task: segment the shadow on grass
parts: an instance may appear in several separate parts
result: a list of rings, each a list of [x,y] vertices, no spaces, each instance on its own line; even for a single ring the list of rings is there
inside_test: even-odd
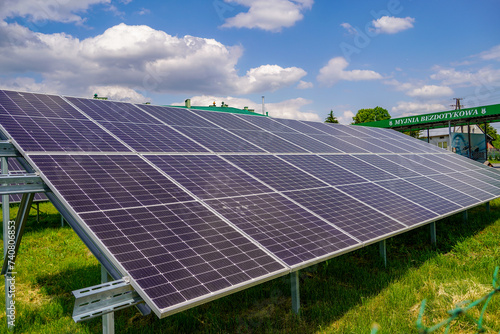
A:
[[[288,275],[274,280],[168,317],[160,320],[153,314],[142,318],[134,307],[116,312],[115,319],[117,333],[296,333],[310,333],[327,327],[354,307],[362,304],[364,300],[377,295],[394,281],[406,274],[408,270],[417,268],[430,259],[449,252],[460,242],[476,234],[500,218],[500,207],[492,205],[491,212],[486,212],[485,206],[479,206],[469,211],[469,218],[467,222],[463,221],[462,213],[443,219],[436,224],[438,241],[437,249],[430,245],[430,237],[429,226],[424,226],[387,240],[388,268],[384,268],[380,258],[377,243],[300,271],[300,279],[301,317],[296,317],[291,310],[290,283]],[[99,283],[100,271],[97,267],[70,270],[43,277],[38,277],[38,283],[43,286],[47,294],[54,296],[67,315],[72,314],[74,299],[70,292]],[[60,227],[60,220],[50,216],[47,224],[28,224],[32,229]],[[100,332],[100,319],[96,319],[79,324],[91,332]]]

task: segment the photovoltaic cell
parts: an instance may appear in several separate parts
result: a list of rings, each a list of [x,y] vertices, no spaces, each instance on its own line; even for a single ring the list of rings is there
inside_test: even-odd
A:
[[[190,196],[155,169],[139,157],[134,155],[119,155],[105,156],[101,155],[89,156],[67,156],[55,155],[53,156],[31,156],[33,161],[77,213],[92,211],[117,209],[122,208],[173,203],[177,202],[194,200]]]
[[[437,163],[438,163],[442,166],[447,167],[449,170],[454,171],[468,171],[472,169],[479,169],[477,166],[473,165],[464,164],[449,158],[449,157],[450,156],[441,154],[442,155],[433,155],[433,156],[432,160]]]
[[[414,153],[398,145],[394,145],[390,143],[389,144],[386,140],[375,138],[363,138],[364,141],[368,141],[369,143],[374,145],[380,148],[393,153]]]
[[[480,189],[463,182],[457,177],[461,175],[455,175],[455,173],[451,173],[453,174],[443,175],[445,174],[429,176],[429,178],[447,185],[463,193],[476,198],[482,201],[488,200],[493,198],[493,195]]]
[[[234,224],[290,266],[299,265],[305,262],[329,256],[346,248],[359,244],[356,240],[348,236],[324,221],[311,214],[279,194],[266,194],[261,195],[212,200],[207,201],[208,204]]]
[[[264,152],[262,149],[244,140],[237,137],[231,133],[223,129],[213,128],[180,127],[174,127],[174,128],[205,147],[214,152],[227,153],[237,153],[241,152],[254,153]]]
[[[271,153],[306,153],[308,152],[298,146],[291,143],[271,133],[262,131],[229,130],[234,134],[238,136]]]
[[[346,138],[344,137],[336,137],[328,135],[317,135],[311,134],[309,135],[317,140],[335,148],[345,153],[368,153],[368,151],[350,143],[343,140],[340,138]]]
[[[26,117],[23,116],[15,117],[0,115],[0,123],[16,142],[21,146],[24,151],[64,151],[97,152],[130,152],[130,150],[94,123],[87,120],[66,119],[58,118]]]
[[[426,143],[422,141],[403,134],[400,135],[405,136],[405,137],[399,139],[403,145],[409,145],[415,147],[424,151],[424,153],[447,153],[447,151],[430,144]]]
[[[414,145],[410,145],[407,141],[403,142],[403,141],[399,139],[387,138],[383,138],[384,141],[388,143],[402,148],[409,152],[414,153],[426,153],[426,150]]]
[[[101,122],[101,125],[118,137],[135,150],[139,152],[207,152],[209,151],[190,139],[171,128],[165,125],[143,124],[112,122]]]
[[[304,149],[313,153],[343,153],[339,149],[329,146],[315,139],[303,134],[297,133],[286,133],[274,132],[273,134],[294,144]]]
[[[245,115],[234,115],[234,116],[251,123],[256,126],[262,129],[272,132],[283,132],[298,133],[294,130],[293,129],[273,120],[272,118],[268,117],[257,116]]]
[[[458,165],[462,167],[464,171],[465,170],[470,170],[485,169],[489,169],[491,168],[482,164],[473,163],[469,158],[462,156],[458,154],[450,154],[450,155],[446,157],[450,159],[448,160],[454,164],[454,165]]]
[[[72,103],[78,108],[94,120],[101,121],[128,122],[136,123],[158,124],[158,120],[148,115],[132,104],[128,103],[108,101],[92,99],[88,99],[69,97],[65,98]]]
[[[400,179],[395,179],[397,180],[382,181],[375,183],[407,199],[425,207],[427,209],[441,215],[447,214],[447,213],[460,210],[460,206],[440,197],[413,184]]]
[[[251,130],[261,131],[261,129],[231,114],[220,112],[207,111],[199,110],[193,110],[193,112],[210,121],[225,129]]]
[[[147,156],[145,157],[198,197],[205,199],[236,196],[272,192],[272,190],[235,167],[218,156],[211,156],[207,155],[193,156],[171,155],[173,156]]]
[[[285,194],[301,205],[312,211],[352,236],[364,242],[381,237],[385,235],[407,228],[393,219],[377,211],[333,188],[328,187],[319,189],[294,191],[286,192]]]
[[[492,178],[497,179],[500,177],[500,172],[498,171],[494,168],[491,168],[487,169],[476,170],[473,172],[481,173],[479,174],[485,175]]]
[[[374,166],[394,175],[402,178],[416,176],[420,176],[420,175],[402,166],[392,162],[386,159],[381,156],[375,155],[358,155],[355,157]]]
[[[251,175],[257,178],[278,191],[289,190],[303,189],[320,187],[324,187],[326,184],[320,181],[274,156],[264,155],[232,155],[230,156],[224,156],[224,158],[233,163]]]
[[[327,134],[335,136],[349,136],[349,134],[341,130],[340,127],[332,126],[329,125],[324,123],[307,121],[301,121],[304,123]]]
[[[475,198],[465,194],[462,192],[454,189],[452,184],[447,185],[438,183],[433,180],[426,177],[416,177],[405,179],[409,182],[423,188],[432,193],[440,196],[447,199],[452,202],[457,204],[463,207],[467,207],[479,203],[479,200]]]
[[[22,116],[41,117],[77,119],[86,119],[83,115],[65,101],[59,96],[41,94],[14,92],[16,91],[4,91],[0,90],[0,115]]]
[[[301,133],[308,134],[321,134],[321,135],[325,134],[325,133],[306,124],[302,122],[297,120],[287,119],[275,119],[273,120],[285,126],[289,127]]]
[[[390,174],[382,170],[350,155],[322,155],[323,158],[336,164],[339,166],[343,167],[356,174],[371,181],[384,180],[393,179],[396,177],[392,174]]]
[[[452,178],[456,178],[462,182],[469,184],[471,186],[476,187],[482,190],[490,193],[496,196],[500,196],[500,188],[489,183],[482,181],[481,179],[475,178],[469,175],[470,172],[459,172],[455,173],[448,174],[446,175],[452,177]]]
[[[334,128],[339,130],[343,132],[348,136],[350,136],[362,138],[372,138],[372,136],[367,130],[366,132],[367,127],[357,126],[344,125],[332,123],[323,123],[326,125]]]
[[[438,216],[437,214],[432,212],[397,195],[383,188],[372,183],[363,183],[365,184],[349,185],[336,187],[354,197],[360,201],[374,208],[408,226],[410,226],[430,220]]]
[[[496,187],[500,187],[500,180],[494,177],[495,176],[488,173],[484,173],[487,171],[482,170],[478,170],[476,171],[468,171],[466,174],[471,177],[487,183]]]
[[[420,174],[425,175],[431,175],[449,172],[453,171],[435,162],[431,158],[430,160],[423,157],[427,156],[429,155],[415,155],[384,155],[383,158],[384,158],[413,171]]]
[[[315,155],[284,155],[279,157],[294,165],[306,171],[325,182],[331,185],[336,185],[367,182],[367,180],[358,176],[355,174]]]
[[[211,123],[196,114],[195,113],[183,108],[166,107],[150,105],[146,105],[142,104],[136,106],[169,125],[185,126],[202,127],[217,127]]]
[[[160,310],[164,311],[186,301],[199,297],[206,296],[281,270],[283,266],[199,203],[189,202],[155,206],[115,210],[82,214],[81,216],[89,227],[136,283],[142,288],[143,294]]]
[[[361,148],[371,153],[392,153],[389,150],[372,143],[366,140],[360,139],[362,138],[350,137],[341,137],[339,138],[351,144]]]

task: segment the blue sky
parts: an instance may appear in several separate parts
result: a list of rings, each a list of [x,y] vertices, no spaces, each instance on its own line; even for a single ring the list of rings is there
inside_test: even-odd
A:
[[[265,96],[267,109],[271,116],[322,121],[330,110],[346,125],[358,109],[379,106],[386,108],[393,117],[449,110],[455,96],[467,107],[500,103],[500,4],[498,0],[466,1],[395,0],[383,1],[254,0],[158,1],[116,0],[4,0],[0,5],[0,88],[91,97],[94,93],[119,100],[160,104],[179,104],[190,97],[195,105],[225,102],[231,106],[261,109],[261,96]]]

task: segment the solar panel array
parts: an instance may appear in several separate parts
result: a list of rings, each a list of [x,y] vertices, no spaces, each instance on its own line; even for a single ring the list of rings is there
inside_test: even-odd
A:
[[[155,312],[160,317],[242,289],[420,226],[500,196],[500,173],[464,158],[391,130],[232,114],[9,91],[0,91],[0,125],[5,138],[9,138],[100,249],[124,276],[129,276],[135,289]]]

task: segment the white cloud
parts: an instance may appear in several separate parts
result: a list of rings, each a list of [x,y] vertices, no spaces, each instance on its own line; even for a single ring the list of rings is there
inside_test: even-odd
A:
[[[32,21],[53,21],[69,23],[76,23],[80,24],[84,22],[84,19],[75,13],[81,13],[87,11],[90,6],[97,4],[110,4],[112,0],[2,0],[0,3],[0,19],[16,17],[25,17]]]
[[[312,7],[314,0],[224,0],[228,3],[234,3],[242,6],[249,7],[248,12],[240,13],[233,17],[227,19],[221,27],[226,28],[256,28],[274,32],[278,32],[285,28],[291,27],[298,21],[302,20],[303,16],[302,12]]]
[[[58,85],[62,90],[71,94],[84,94],[89,86],[119,86],[141,91],[147,91],[161,93],[183,93],[236,94],[262,93],[266,91],[273,91],[296,83],[307,73],[302,69],[295,67],[284,68],[277,65],[263,65],[249,70],[242,76],[237,73],[236,65],[243,52],[240,46],[229,47],[215,40],[191,36],[177,37],[146,26],[129,26],[123,23],[108,29],[101,35],[81,40],[66,34],[48,34],[36,33],[16,24],[0,23],[0,72],[6,75],[17,75],[30,72],[41,75],[45,84]]]
[[[297,84],[297,89],[309,89],[314,87],[314,84],[312,82],[308,82],[300,80],[298,86]]]
[[[426,103],[408,102],[400,101],[396,106],[391,108],[391,113],[393,117],[397,117],[408,116],[418,114],[422,114],[450,110],[442,104],[436,103]]]
[[[312,112],[305,112],[301,111],[301,108],[313,102],[303,98],[297,98],[275,103],[266,103],[265,108],[271,117],[315,121],[319,121],[320,119],[316,113]],[[254,109],[256,113],[261,113],[262,109],[261,103],[257,103],[249,99],[228,96],[224,97],[209,95],[202,95],[200,96],[195,96],[191,97],[191,104],[194,106],[206,106],[211,105],[215,101],[218,106],[223,102],[227,104],[231,107],[240,108],[249,107],[249,109]],[[184,105],[184,103],[174,103],[174,105]]]
[[[498,46],[493,47],[489,50],[482,52],[479,56],[484,60],[495,60],[500,61],[500,45],[496,45]]]
[[[51,85],[47,85],[43,83],[36,82],[35,79],[27,77],[19,77],[15,78],[9,78],[5,79],[5,78],[0,79],[0,89],[9,89],[18,91],[35,92],[39,92],[47,94],[57,94],[58,92],[57,87]]]
[[[412,89],[406,93],[408,96],[427,99],[437,98],[446,96],[450,96],[454,94],[453,90],[449,87],[445,86],[429,85],[424,85],[424,86]]]
[[[347,30],[348,34],[353,35],[359,34],[358,33],[357,31],[351,24],[347,23],[341,23],[340,26]]]
[[[136,13],[139,15],[144,15],[149,14],[152,12],[149,9],[143,8],[141,10]]]
[[[345,110],[347,111],[343,111],[342,116],[336,116],[339,122],[339,123],[349,125],[347,124],[351,124],[353,121],[353,117],[356,115],[350,110]],[[334,114],[335,116],[335,113]]]
[[[150,102],[150,99],[138,93],[134,90],[129,88],[118,86],[92,86],[87,89],[87,96],[92,96],[97,93],[101,97],[106,97],[111,100],[127,102],[134,103],[141,103]]]
[[[329,86],[333,85],[342,80],[351,81],[376,80],[383,78],[381,74],[370,70],[355,70],[345,71],[349,64],[345,58],[341,57],[335,57],[330,60],[327,65],[320,69],[320,74],[316,77],[319,82]]]
[[[377,33],[386,34],[394,34],[414,27],[413,24],[415,21],[415,19],[410,17],[402,18],[387,16],[383,16],[378,19],[372,21],[374,31]]]
[[[458,71],[453,68],[445,68],[435,67],[436,73],[431,75],[431,79],[440,80],[443,85],[454,85],[467,87],[470,86],[500,86],[500,69],[495,69],[491,67],[485,67],[475,71]]]

